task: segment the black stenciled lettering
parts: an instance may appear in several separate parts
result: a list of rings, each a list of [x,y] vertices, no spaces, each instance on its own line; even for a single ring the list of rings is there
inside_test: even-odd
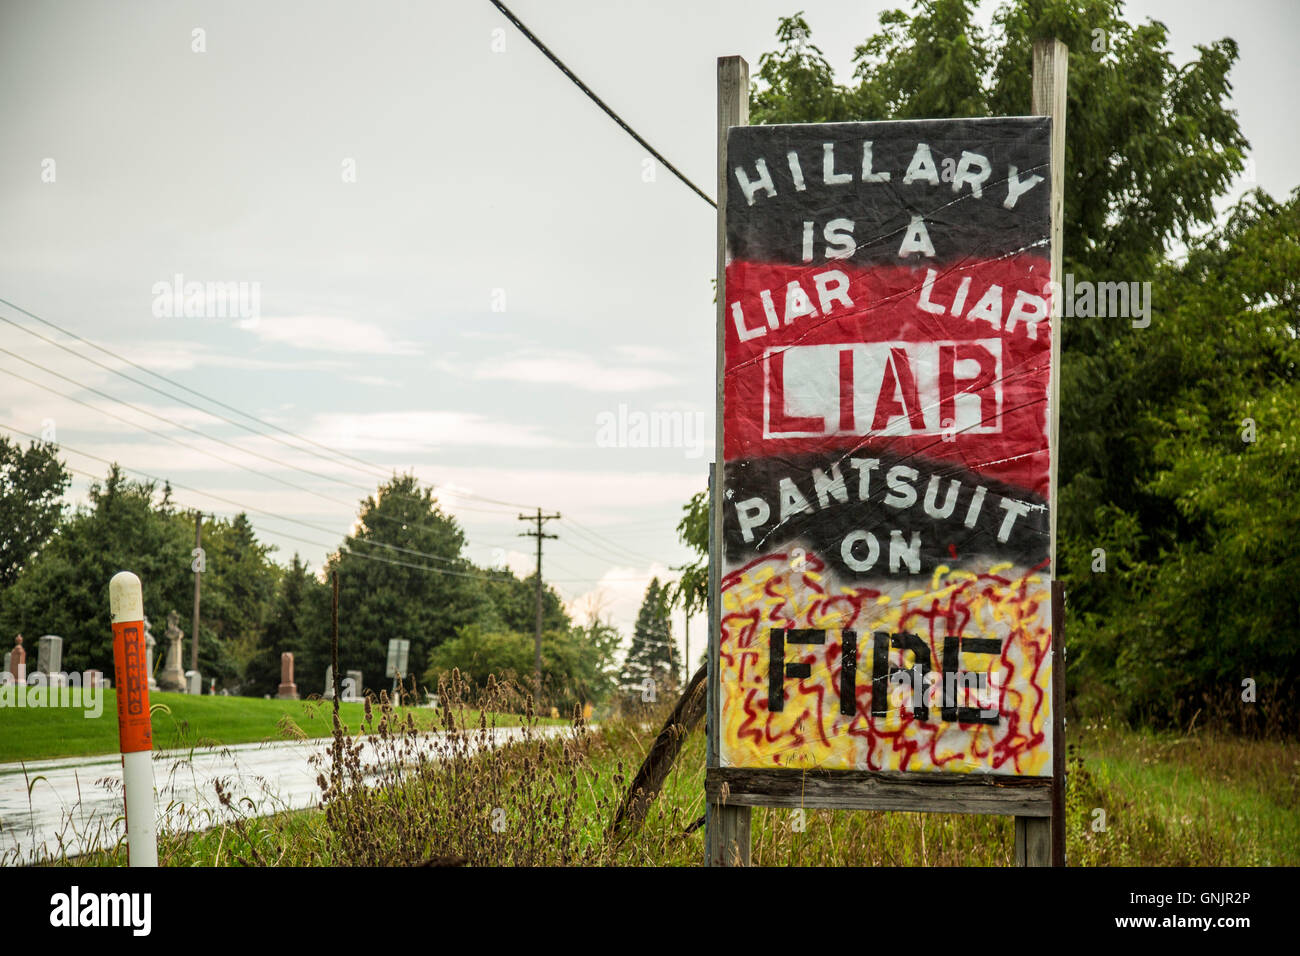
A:
[[[872,717],[885,717],[888,712],[889,657],[890,633],[876,630],[873,634],[873,655],[872,678],[871,713]]]
[[[785,678],[805,679],[811,676],[811,666],[806,662],[785,662],[785,644],[824,644],[826,632],[821,629],[799,628],[769,628],[769,689],[768,706],[769,712],[781,712],[784,706],[784,682]]]
[[[857,644],[856,631],[845,628],[842,632],[842,644],[840,686],[840,711],[842,715],[853,716],[856,712],[856,686]]]
[[[769,628],[769,689],[768,706],[769,712],[779,712],[783,710],[784,700],[784,693],[783,684],[784,674],[785,628]]]
[[[915,705],[915,698],[924,693],[925,676],[932,672],[930,647],[916,634],[903,632],[894,634],[891,639],[892,646],[897,649],[913,651],[914,659],[913,671],[920,670],[917,676],[920,686],[914,688],[913,716],[918,721],[926,723],[929,719],[929,708],[925,704]]]

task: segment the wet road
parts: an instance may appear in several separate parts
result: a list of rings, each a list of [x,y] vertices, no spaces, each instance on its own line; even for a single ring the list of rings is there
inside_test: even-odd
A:
[[[331,742],[327,739],[288,741],[156,753],[153,761],[159,832],[204,829],[237,816],[254,817],[319,805],[321,793],[312,757],[327,754]],[[122,768],[120,754],[0,764],[0,863],[11,866],[66,854],[73,857],[89,848],[114,845],[123,834]],[[421,735],[421,746],[431,755],[443,754],[455,743],[443,733]],[[522,738],[522,728],[497,728],[490,732],[490,747]],[[367,742],[362,757],[363,766],[371,769],[380,760],[373,744]],[[220,779],[237,806],[228,809],[218,800],[215,784]],[[548,735],[570,732],[570,727],[536,727],[532,733]],[[477,747],[477,741],[462,738],[460,746]]]

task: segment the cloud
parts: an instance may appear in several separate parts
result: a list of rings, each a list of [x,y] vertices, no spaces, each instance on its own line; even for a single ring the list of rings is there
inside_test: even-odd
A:
[[[371,387],[381,387],[394,388],[400,384],[395,380],[380,376],[360,375],[347,375],[347,380],[363,385]]]
[[[515,448],[557,447],[560,443],[530,427],[492,420],[479,414],[454,411],[395,411],[391,412],[324,414],[316,417],[306,434],[312,440],[338,449],[398,452],[407,458],[417,458],[444,445],[501,446]]]
[[[555,352],[546,354],[518,355],[480,364],[472,374],[474,378],[482,380],[502,380],[533,384],[559,384],[590,391],[609,392],[624,392],[663,387],[677,384],[677,378],[668,372],[632,365],[616,365],[595,357],[573,352]]]
[[[238,327],[253,334],[266,343],[291,345],[300,349],[347,353],[399,355],[420,355],[421,351],[416,342],[394,340],[376,324],[335,316],[304,316],[256,317],[239,322]]]
[[[656,561],[644,569],[625,566],[609,567],[595,584],[564,603],[566,610],[577,624],[588,624],[595,616],[614,625],[626,642],[630,637],[650,580],[657,577],[662,585],[677,579],[679,573]],[[696,658],[707,640],[706,619],[703,614],[692,615],[692,658]],[[683,651],[684,619],[680,610],[674,609],[671,614],[673,640],[677,643],[679,653]],[[568,591],[572,586],[560,581],[561,588]]]
[[[680,356],[672,351],[659,347],[639,345],[621,345],[615,347],[613,351],[628,361],[640,363],[660,363],[671,364],[680,360]]]

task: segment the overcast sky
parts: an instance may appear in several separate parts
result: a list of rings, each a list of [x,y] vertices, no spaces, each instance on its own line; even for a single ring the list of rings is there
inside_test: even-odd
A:
[[[296,550],[316,569],[353,525],[357,501],[392,469],[415,469],[464,525],[473,561],[531,572],[534,559],[516,505],[562,512],[546,545],[545,574],[580,612],[595,594],[627,633],[649,577],[689,558],[673,532],[685,499],[705,485],[712,437],[714,212],[612,123],[484,0],[426,3],[102,2],[0,2],[0,297],[220,401],[370,464],[326,460],[235,428],[0,323],[0,346],[67,379],[0,352],[0,367],[55,391],[0,373],[0,428],[56,435],[72,468],[101,477],[108,467],[83,452],[257,509],[250,517],[283,562]],[[715,57],[740,53],[752,64],[772,47],[778,16],[803,8],[818,44],[847,81],[852,51],[893,3],[829,0],[628,1],[512,0],[511,9],[621,115],[711,196],[715,190]],[[1130,2],[1129,19],[1165,21],[1180,65],[1202,44],[1232,35],[1242,51],[1231,78],[1258,185],[1281,197],[1296,185],[1299,5],[1292,2]],[[182,282],[241,282],[258,293],[256,314],[226,317],[165,314],[156,286]],[[686,448],[608,447],[597,425],[618,418],[676,412]],[[93,358],[247,424],[253,424],[81,346]],[[179,504],[229,516],[234,505],[178,488]],[[3,304],[0,314],[67,344],[69,340]],[[692,622],[692,659],[704,646],[703,618]],[[83,502],[89,479],[77,474],[68,501]],[[201,432],[209,439],[150,417],[148,411]]]

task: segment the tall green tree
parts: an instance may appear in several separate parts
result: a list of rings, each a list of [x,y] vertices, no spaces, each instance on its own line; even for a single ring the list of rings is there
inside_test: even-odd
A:
[[[458,628],[478,619],[484,610],[483,572],[462,555],[466,537],[456,519],[442,510],[431,490],[409,474],[393,477],[362,502],[356,531],[345,538],[342,549],[327,560],[325,578],[337,570],[339,577],[340,670],[360,669],[366,686],[377,690],[389,686],[384,674],[389,639],[410,640],[409,674],[423,674],[430,664],[429,652],[454,636]],[[320,636],[328,656],[328,632]]]
[[[281,653],[294,653],[295,680],[301,697],[324,693],[326,669],[329,665],[329,588],[320,582],[295,552],[288,568],[283,570],[276,585],[274,599],[255,652],[244,667],[243,693],[250,696],[274,695],[279,687],[281,669]]]
[[[22,569],[28,565],[55,531],[63,515],[62,497],[72,478],[57,453],[57,445],[31,442],[26,450],[0,434],[0,594],[16,580]]]
[[[271,613],[281,569],[271,560],[274,547],[260,543],[246,514],[240,513],[229,520],[219,519],[206,521],[203,531],[206,569],[202,576],[200,628],[200,668],[205,676],[216,676],[221,683],[238,680],[261,644],[263,629]]]
[[[1281,203],[1257,191],[1236,204],[1222,229],[1193,242],[1184,263],[1171,263],[1157,272],[1153,295],[1159,306],[1150,329],[1126,342],[1118,366],[1133,395],[1135,418],[1115,426],[1131,437],[1130,464],[1136,471],[1134,494],[1160,503],[1169,517],[1150,521],[1159,511],[1106,505],[1093,514],[1099,538],[1064,537],[1061,558],[1073,578],[1092,584],[1075,613],[1084,621],[1071,665],[1089,693],[1139,720],[1186,722],[1199,709],[1249,730],[1282,724],[1300,709],[1296,688],[1300,675],[1300,594],[1292,584],[1300,573],[1300,453],[1300,189]],[[1257,685],[1251,707],[1242,698],[1246,679]],[[1097,548],[1105,550],[1105,572],[1097,572]]]
[[[0,599],[0,626],[9,633],[22,632],[29,638],[49,633],[64,637],[63,664],[65,670],[99,669],[110,675],[114,668],[108,586],[111,576],[124,569],[136,573],[142,581],[145,615],[150,618],[160,642],[168,611],[183,611],[192,604],[191,527],[187,519],[171,510],[166,490],[161,492],[153,482],[132,482],[114,465],[103,483],[93,483],[89,490],[89,505],[71,516]]]
[[[606,624],[596,622],[589,626],[547,631],[542,636],[542,707],[554,706],[567,718],[575,707],[602,702],[613,689],[611,670],[618,641],[618,634]],[[430,653],[430,665],[424,675],[425,684],[432,689],[455,668],[474,689],[484,689],[490,679],[512,682],[517,689],[516,705],[521,705],[532,690],[534,658],[534,637],[532,633],[488,630],[478,625],[469,625]]]
[[[484,571],[481,584],[483,601],[480,622],[484,628],[534,634],[536,619],[536,572],[520,579],[508,571]],[[542,631],[568,631],[572,622],[561,597],[552,587],[544,584],[542,595],[543,606]]]
[[[680,685],[681,675],[680,655],[672,634],[670,615],[670,591],[662,586],[657,577],[651,580],[640,607],[631,641],[622,669],[622,684],[625,691],[638,694],[646,685],[647,680],[653,680],[657,695],[671,692]]]

